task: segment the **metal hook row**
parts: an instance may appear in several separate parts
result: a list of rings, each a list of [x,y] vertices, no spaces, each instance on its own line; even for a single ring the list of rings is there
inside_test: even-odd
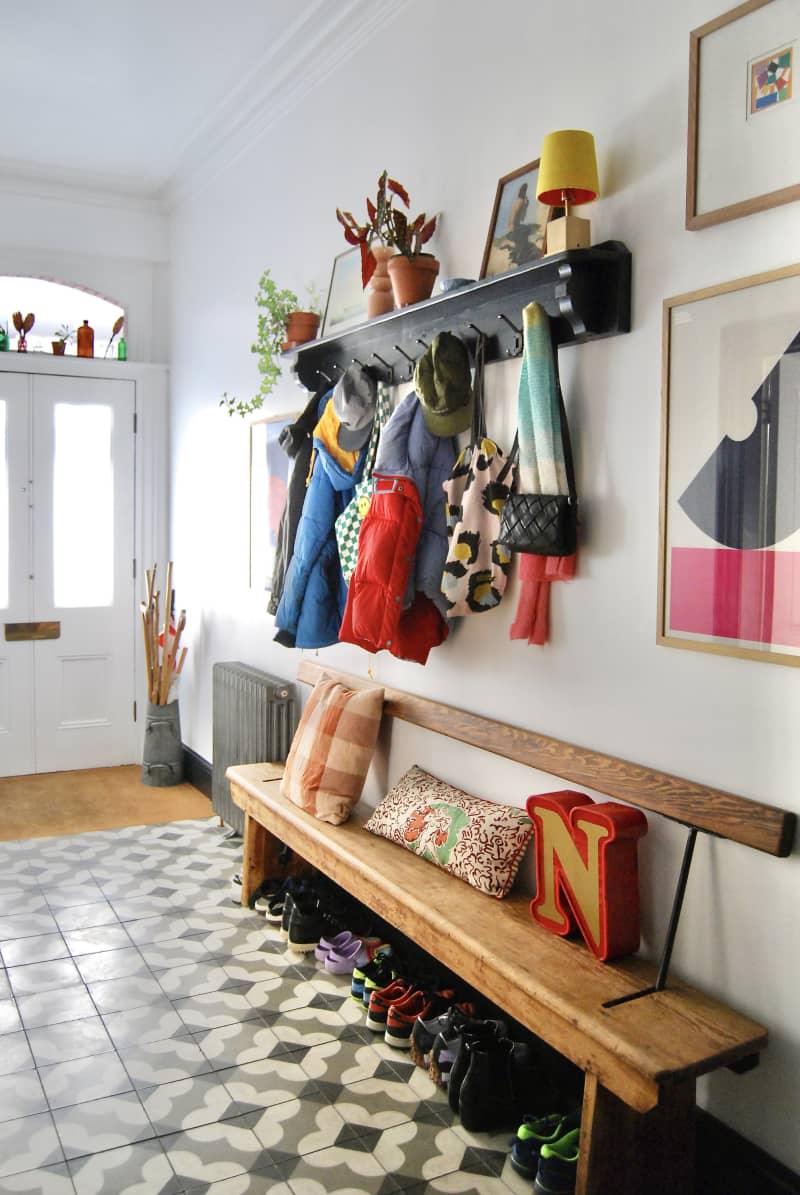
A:
[[[503,312],[496,316],[505,323],[515,333],[515,340],[513,348],[505,350],[508,357],[518,356],[522,350],[523,333],[521,328],[514,324]],[[412,378],[417,361],[415,357],[408,353],[400,345],[396,344],[392,347],[408,364],[408,380]],[[387,372],[389,384],[394,384],[395,367],[377,353],[372,353],[372,359],[379,362]],[[480,337],[486,334],[471,321],[466,321],[464,326]],[[324,369],[317,369],[317,375],[325,380],[331,385],[335,384],[334,380]],[[422,346],[423,350],[427,350],[429,346],[428,342],[421,337],[416,337],[416,343]],[[335,362],[330,362],[332,367],[343,373],[347,367]],[[367,368],[367,364],[353,356],[351,363],[359,365],[363,368]]]

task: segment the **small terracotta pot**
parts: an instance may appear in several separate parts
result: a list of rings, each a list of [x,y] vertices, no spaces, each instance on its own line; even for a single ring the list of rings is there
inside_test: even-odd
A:
[[[321,316],[314,312],[296,311],[288,314],[286,332],[286,341],[283,346],[284,351],[316,338]]]
[[[52,351],[53,355],[65,355],[66,343],[60,340],[51,341]]]
[[[431,254],[422,254],[410,259],[401,254],[393,257],[387,262],[396,307],[401,308],[426,299],[431,296],[440,265],[439,261]]]
[[[376,245],[371,248],[377,264],[374,272],[366,289],[366,308],[367,318],[371,319],[394,310],[394,298],[391,280],[388,273],[388,262],[396,254],[391,246]]]

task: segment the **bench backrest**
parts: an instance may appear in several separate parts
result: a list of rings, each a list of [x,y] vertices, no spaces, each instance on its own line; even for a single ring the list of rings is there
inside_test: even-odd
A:
[[[792,812],[614,757],[385,686],[384,714],[548,773],[561,780],[587,786],[608,796],[712,834],[783,858],[791,853],[797,819]],[[312,686],[324,674],[350,687],[364,687],[377,682],[345,673],[305,658],[300,661],[297,679]]]

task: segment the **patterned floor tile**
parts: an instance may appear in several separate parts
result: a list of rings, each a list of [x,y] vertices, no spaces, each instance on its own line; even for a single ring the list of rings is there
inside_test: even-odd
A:
[[[421,1102],[408,1085],[370,1078],[349,1086],[340,1087],[334,1106],[344,1121],[349,1124],[383,1130],[410,1120],[415,1120]]]
[[[155,972],[158,982],[167,996],[171,998],[185,997],[240,986],[242,981],[228,975],[225,969],[215,962],[200,962],[187,964]]]
[[[247,997],[250,987],[246,985],[239,988],[233,988],[219,992],[203,993],[195,996],[173,1001],[175,1009],[187,1027],[193,1031],[210,1029],[228,1024],[259,1018],[258,1010],[253,1007]]]
[[[162,1138],[161,1143],[175,1172],[183,1181],[186,1191],[193,1190],[261,1168],[270,1166],[274,1160],[266,1150],[250,1127],[254,1113],[243,1117],[205,1126]]]
[[[247,954],[258,951],[264,940],[264,932],[263,925],[254,924],[250,923],[218,929],[203,936],[202,941],[211,956],[233,958],[241,954]]]
[[[154,1128],[159,1136],[212,1123],[235,1114],[234,1099],[224,1085],[218,1073],[202,1075],[141,1091],[140,1098]],[[242,1113],[252,1109],[241,1109]]]
[[[180,1195],[184,1186],[174,1172],[159,1142],[153,1139],[71,1160],[69,1165],[77,1195]]]
[[[0,954],[6,967],[10,967],[68,957],[69,951],[60,933],[50,933],[6,941],[0,945]]]
[[[17,997],[49,990],[61,989],[81,982],[80,974],[70,958],[33,963],[8,969],[8,976],[13,992]]]
[[[102,925],[87,929],[62,932],[72,956],[78,956],[104,951],[125,948],[131,946],[131,941],[122,925]]]
[[[107,1030],[117,1049],[124,1049],[136,1045],[164,1039],[173,1036],[179,1036],[182,1031],[188,1031],[169,1001],[164,997],[145,1006],[118,1012],[104,1014],[103,1019]]]
[[[278,1163],[256,1173],[244,1174],[196,1189],[205,1195],[294,1195],[292,1188],[283,1179],[284,1171],[293,1169],[296,1163],[293,1159],[289,1164]]]
[[[0,943],[26,937],[58,932],[58,926],[49,911],[29,912],[8,916],[0,917]]]
[[[22,1023],[16,1002],[12,999],[4,999],[0,1001],[0,1036],[20,1031],[22,1028]]]
[[[54,1110],[52,1114],[66,1159],[124,1146],[153,1136],[153,1130],[138,1096],[134,1091]]]
[[[83,983],[58,990],[39,992],[32,995],[18,997],[17,1004],[25,1029],[31,1029],[46,1025],[66,1022],[95,1015],[97,1010],[94,1003]]]
[[[239,955],[221,964],[227,975],[233,980],[239,983],[263,984],[265,993],[281,982],[284,975],[284,967],[282,961],[271,954],[259,951]]]
[[[113,906],[118,919],[123,923],[156,916],[171,915],[182,915],[183,910],[181,904],[169,896],[159,896],[151,895],[113,900]]]
[[[272,1030],[259,1021],[248,1021],[214,1029],[202,1034],[195,1034],[195,1040],[215,1070],[222,1069],[269,1057],[279,1044],[278,1039]]]
[[[30,1193],[30,1195],[76,1195],[66,1162],[55,1166],[27,1171],[16,1175],[0,1178],[0,1195],[17,1195],[17,1193]]]
[[[69,1022],[59,1025],[52,1025],[28,1031],[28,1038],[37,1066],[41,1067],[59,1062],[101,1054],[113,1050],[113,1044],[99,1016]]]
[[[123,1065],[115,1053],[111,1052],[86,1058],[77,1059],[40,1068],[39,1074],[51,1109],[66,1107],[76,1103],[91,1101],[102,1097],[124,1093],[132,1089],[132,1083]]]
[[[302,1061],[303,1069],[311,1078],[346,1085],[354,1084],[360,1081],[373,1076],[381,1064],[381,1058],[369,1043],[360,1040],[344,1041],[337,1039],[312,1047],[305,1055]]]
[[[53,908],[52,913],[61,931],[70,931],[117,923],[118,919],[111,906],[107,901],[99,901],[83,905],[70,906],[62,909]]]
[[[289,1178],[293,1195],[369,1195],[382,1195],[389,1189],[386,1173],[371,1152],[343,1146],[336,1146],[305,1155],[299,1159]]]
[[[187,1078],[212,1071],[212,1066],[192,1037],[164,1039],[120,1051],[120,1057],[134,1086],[138,1090]]]
[[[0,1077],[0,1123],[48,1111],[48,1105],[39,1077],[34,1070]]]
[[[210,961],[212,954],[207,950],[202,937],[193,936],[189,937],[175,938],[162,941],[155,945],[140,944],[139,950],[147,963],[154,970],[162,970],[184,964]]]
[[[143,944],[151,945],[184,937],[190,937],[206,931],[204,926],[199,930],[190,928],[187,918],[179,915],[169,915],[159,914],[138,920],[126,922],[126,931],[133,942],[138,945]]]
[[[220,1070],[216,1072],[218,1079],[223,1082],[232,1098],[237,1104],[255,1108],[264,1108],[290,1100],[297,1100],[305,1095],[310,1085],[309,1077],[299,1062],[292,1062],[290,1056],[285,1059],[263,1059],[245,1063],[240,1066]]]
[[[50,1113],[43,1113],[0,1123],[0,1177],[11,1175],[61,1162],[65,1159]]]
[[[97,884],[93,882],[55,886],[47,891],[47,901],[52,911],[104,901],[103,893]]]
[[[378,1161],[388,1173],[424,1179],[430,1181],[442,1175],[459,1169],[466,1148],[463,1141],[450,1129],[439,1125],[415,1124],[410,1121],[384,1131],[375,1143],[373,1151]]]
[[[11,997],[12,994],[10,984],[5,971],[0,969],[0,999],[5,999]]]
[[[115,949],[94,954],[82,955],[74,961],[85,983],[120,978],[137,974],[151,974],[148,967],[138,950],[133,946],[120,949]]]
[[[89,983],[88,989],[98,1011],[102,1014],[129,1010],[141,1006],[164,1001],[164,996],[161,987],[153,976],[141,974]]]
[[[331,1104],[319,1102],[310,1103],[303,1100],[291,1100],[276,1104],[255,1115],[251,1127],[262,1144],[271,1151],[284,1157],[305,1155],[333,1145],[343,1136],[348,1136],[347,1126]]]
[[[23,1030],[13,1033],[4,1035],[0,1052],[0,1077],[28,1070],[34,1068],[34,1060],[28,1042],[27,1036]]]

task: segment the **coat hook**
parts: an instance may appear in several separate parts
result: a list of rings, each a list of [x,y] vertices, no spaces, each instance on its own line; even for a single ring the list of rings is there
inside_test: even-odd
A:
[[[427,350],[428,346],[428,342],[426,342],[422,337],[416,337],[416,343],[420,344],[423,348]]]
[[[316,372],[318,376],[325,379],[328,383],[332,385],[333,381],[331,378],[324,370],[318,369]]]
[[[393,384],[393,380],[394,376],[393,371],[393,366],[385,360],[377,353],[373,353],[372,355],[374,359],[378,360],[387,372],[389,385]]]
[[[518,327],[503,313],[499,313],[497,318],[504,321],[513,331],[515,334],[514,348],[506,350],[506,355],[510,357],[519,355],[522,351],[522,335],[523,337],[522,329]]]
[[[482,330],[478,329],[475,324],[467,321],[465,326],[473,331],[479,336],[483,336]]]
[[[398,345],[394,345],[395,350],[403,356],[409,363],[409,368],[408,375],[409,379],[413,376],[414,370],[416,364],[415,359],[408,354]]]
[[[366,369],[366,366],[358,358],[354,357],[351,359],[351,363],[357,365],[362,369]]]

